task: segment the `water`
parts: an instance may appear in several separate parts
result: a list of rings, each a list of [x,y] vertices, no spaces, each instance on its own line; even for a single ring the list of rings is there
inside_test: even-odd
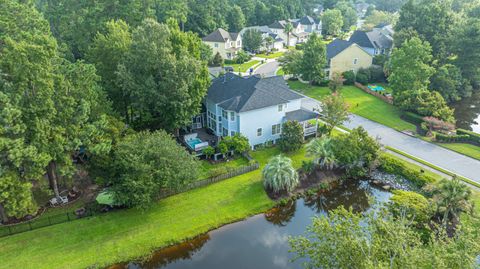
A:
[[[194,268],[198,269],[205,268],[213,269],[218,268],[240,269],[251,268],[301,268],[301,261],[291,262],[293,255],[289,252],[288,237],[303,234],[312,217],[321,215],[342,205],[347,208],[351,207],[356,211],[365,211],[373,208],[370,204],[374,200],[376,205],[388,201],[391,195],[389,192],[372,187],[367,181],[357,182],[353,181],[344,184],[327,193],[313,195],[309,197],[291,201],[284,206],[273,209],[266,213],[252,217],[246,220],[228,225],[198,237],[192,240],[158,251],[145,263],[132,262],[114,267],[131,269],[142,268]]]
[[[480,92],[476,91],[470,98],[466,98],[460,101],[453,104],[452,106],[455,110],[455,117],[457,121],[457,127],[462,129],[471,130],[475,132],[480,133]]]

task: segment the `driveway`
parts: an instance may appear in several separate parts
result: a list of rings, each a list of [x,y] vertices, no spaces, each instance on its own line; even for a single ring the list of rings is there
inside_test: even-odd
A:
[[[268,77],[275,76],[275,74],[277,70],[279,67],[279,63],[276,61],[270,61],[266,63],[257,68],[254,72],[254,74],[262,75],[263,76]]]
[[[362,125],[372,137],[378,137],[383,145],[389,146],[397,149],[416,157],[424,160],[439,167],[461,176],[465,177],[480,183],[480,161],[474,159],[422,140],[399,132],[393,129],[359,116],[355,115],[350,115],[350,121],[344,124],[347,128],[352,129]],[[312,109],[318,106],[318,101],[307,97],[302,103],[302,106],[307,109]]]

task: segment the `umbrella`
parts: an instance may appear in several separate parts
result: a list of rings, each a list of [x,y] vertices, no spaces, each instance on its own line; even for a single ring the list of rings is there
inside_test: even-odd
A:
[[[110,206],[121,205],[115,201],[114,197],[114,193],[110,191],[102,191],[101,194],[100,192],[96,198],[96,200],[99,204],[110,205]]]

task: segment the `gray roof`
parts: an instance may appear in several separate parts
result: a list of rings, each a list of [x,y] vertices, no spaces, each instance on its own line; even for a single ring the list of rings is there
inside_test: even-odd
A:
[[[352,42],[339,39],[335,39],[335,40],[328,44],[327,47],[327,60],[329,60],[333,58],[343,51],[347,48],[351,46],[353,44]]]
[[[236,40],[238,36],[238,33],[230,33],[225,30],[221,28],[218,28],[217,30],[211,33],[202,39],[203,41],[212,42],[225,42],[229,39],[232,40]]]
[[[311,17],[309,16],[305,16],[303,17],[298,21],[303,25],[312,25],[316,24],[315,20]]]
[[[370,40],[366,32],[358,30],[356,30],[352,35],[349,40],[351,42],[355,43],[361,47],[374,48],[374,46],[372,42]]]
[[[388,49],[392,48],[393,44],[393,39],[389,36],[382,32],[382,29],[375,28],[369,32],[359,31],[355,31],[351,37],[349,41],[357,44],[362,47],[371,48],[384,49]]]
[[[283,29],[285,28],[286,22],[283,20],[279,21],[276,21],[269,25],[269,28],[276,29]]]
[[[289,112],[286,113],[286,120],[290,121],[294,121],[303,122],[308,120],[315,119],[320,115],[316,113],[315,112],[307,110],[302,108],[302,109],[297,110]]]
[[[248,30],[256,30],[263,34],[266,33],[270,34],[273,33],[268,26],[264,25],[262,26],[252,26],[243,28],[240,32],[240,35],[242,35]]]
[[[303,96],[291,90],[285,81],[282,76],[271,77],[267,78],[261,78],[257,76],[253,76],[246,78],[241,77],[232,73],[228,73],[223,76],[213,80],[207,94],[207,100],[214,102],[224,109],[229,111],[242,112],[273,106],[280,104],[288,103],[289,101],[303,98]]]

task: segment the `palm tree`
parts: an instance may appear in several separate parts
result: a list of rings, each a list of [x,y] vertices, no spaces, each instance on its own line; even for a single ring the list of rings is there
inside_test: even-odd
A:
[[[322,167],[330,170],[334,169],[337,165],[337,161],[335,157],[334,153],[332,149],[332,142],[331,138],[324,137],[322,138],[318,138],[311,141],[307,146],[307,154],[315,158],[315,162]]]
[[[465,212],[470,212],[472,208],[472,204],[470,200],[471,196],[471,189],[466,185],[460,182],[460,181],[456,176],[451,180],[443,179],[439,184],[439,186],[434,190],[434,194],[433,198],[437,206],[437,212],[443,215],[443,223],[446,228],[448,228],[448,223],[455,222],[458,220],[460,213]]]
[[[293,31],[293,25],[289,22],[285,24],[284,29],[284,33],[287,34],[287,49],[290,45],[290,35]]]
[[[292,191],[299,183],[299,179],[297,171],[293,168],[291,159],[281,155],[273,157],[265,167],[262,172],[264,180],[264,186],[268,189],[272,189],[276,193],[282,190],[286,190],[288,192]]]

